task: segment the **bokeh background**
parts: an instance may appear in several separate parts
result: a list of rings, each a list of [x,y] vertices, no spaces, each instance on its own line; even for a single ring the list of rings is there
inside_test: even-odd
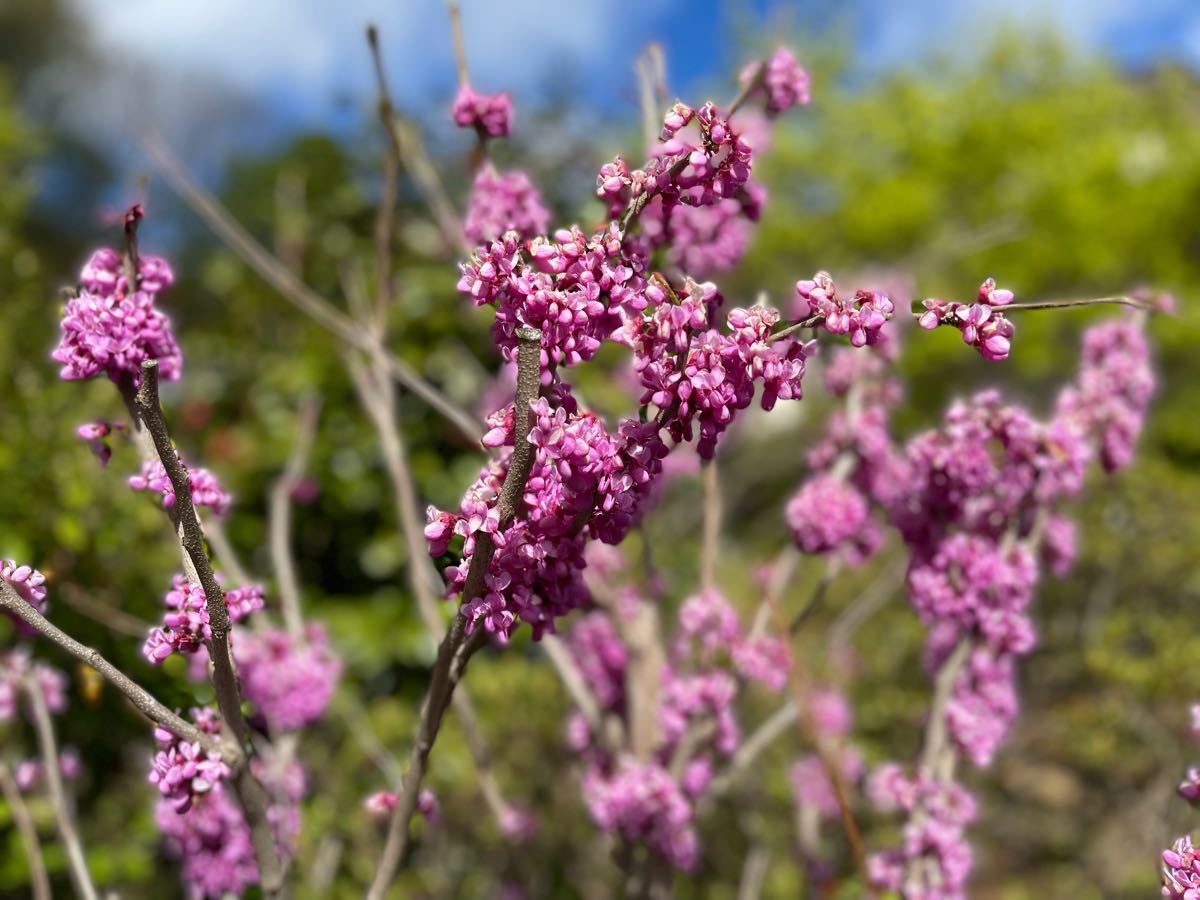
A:
[[[1175,294],[1179,313],[1151,326],[1161,383],[1137,466],[1094,484],[1078,510],[1083,550],[1070,578],[1042,583],[1035,614],[1042,640],[1022,669],[1023,716],[991,770],[966,776],[983,800],[972,896],[990,898],[1141,898],[1157,895],[1157,852],[1196,822],[1173,788],[1190,759],[1188,703],[1200,697],[1200,561],[1200,377],[1194,297],[1200,286],[1200,8],[1192,0],[754,4],[648,0],[584,4],[463,2],[472,80],[480,89],[513,91],[518,125],[497,156],[529,170],[561,223],[595,221],[594,171],[617,152],[640,157],[635,59],[652,40],[663,46],[670,92],[690,102],[727,98],[740,64],[786,39],[813,74],[813,105],[782,120],[756,172],[771,198],[747,259],[720,283],[734,301],[789,297],[793,282],[822,268],[838,273],[883,272],[917,296],[964,296],[988,273],[1023,298],[1104,295],[1146,284]],[[134,671],[172,705],[206,698],[175,669],[149,670],[137,639],[97,623],[115,610],[136,621],[153,619],[177,558],[155,507],[123,485],[136,453],[122,446],[102,476],[74,426],[121,412],[108,383],[63,384],[51,362],[60,298],[92,246],[117,240],[111,216],[136,198],[147,202],[143,249],[170,255],[180,279],[165,300],[185,350],[186,378],[165,395],[178,443],[237,495],[226,528],[253,570],[267,573],[265,497],[291,446],[296,408],[315,393],[325,404],[311,469],[317,496],[297,510],[296,539],[308,613],[326,622],[348,668],[330,716],[303,739],[312,780],[299,857],[302,895],[357,896],[372,871],[381,838],[359,807],[385,778],[368,760],[365,732],[403,756],[432,655],[404,579],[405,555],[371,425],[359,411],[333,338],[302,317],[224,248],[148,168],[137,135],[152,125],[257,237],[286,257],[319,292],[340,302],[339,266],[370,263],[381,146],[364,26],[376,22],[399,108],[419,126],[456,204],[464,202],[471,141],[447,120],[455,79],[449,20],[441,2],[4,0],[0,19],[0,556],[35,562],[51,577],[55,619]],[[521,636],[509,652],[479,657],[469,674],[504,791],[542,823],[529,845],[506,842],[482,807],[457,722],[447,722],[431,775],[445,811],[442,825],[427,829],[396,895],[490,897],[515,884],[532,897],[603,896],[607,867],[577,793],[561,728],[568,702],[538,649]],[[87,750],[76,797],[94,876],[130,898],[174,896],[179,887],[153,828],[147,729],[110,690],[90,691],[76,671],[62,739]],[[497,368],[484,315],[455,295],[455,256],[443,250],[416,192],[403,188],[397,263],[402,293],[389,321],[392,349],[472,409]],[[809,399],[743,424],[721,452],[728,521],[719,577],[745,611],[760,600],[753,572],[787,540],[781,514],[827,406],[815,384]],[[1039,411],[1073,370],[1081,327],[1110,312],[1026,313],[1009,363],[989,364],[940,331],[911,342],[902,364],[909,395],[898,425],[906,434],[934,424],[950,398],[993,382]],[[856,635],[855,738],[870,760],[913,756],[929,687],[919,668],[920,627],[896,590]],[[765,896],[798,897],[801,887],[786,770],[800,747],[781,740],[753,785],[703,822],[704,865],[676,885],[679,896],[731,897],[750,842],[772,848]],[[483,458],[413,397],[397,408],[424,501],[452,506]],[[647,525],[671,606],[696,585],[699,521],[696,480],[681,477]],[[800,640],[804,659],[830,681],[843,676],[827,655],[828,626],[861,589],[897,565],[895,548],[836,585]],[[25,863],[7,810],[0,805],[0,895],[26,895]],[[619,398],[611,381],[619,359],[602,358],[582,384],[602,403]],[[0,732],[0,753],[18,758],[30,738],[14,725]],[[742,711],[747,729],[772,710],[771,698],[754,695]],[[51,839],[45,846],[57,886],[68,892],[62,853]],[[313,888],[310,866],[336,856],[333,884]],[[797,578],[792,600],[808,595],[816,569]],[[868,841],[892,836],[865,813]],[[49,809],[35,803],[34,812],[50,838]]]

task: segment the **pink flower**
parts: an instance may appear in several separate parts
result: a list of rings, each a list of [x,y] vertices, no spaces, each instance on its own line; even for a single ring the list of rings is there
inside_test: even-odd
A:
[[[506,93],[491,95],[477,94],[468,84],[462,84],[452,106],[452,118],[456,125],[463,128],[474,128],[484,137],[503,137],[509,134],[512,115],[512,103],[510,95]]]
[[[182,357],[166,316],[155,307],[156,295],[171,284],[173,277],[167,264],[160,259],[149,257],[139,260],[139,284],[131,287],[125,280],[119,255],[113,250],[103,249],[95,252],[82,273],[80,291],[68,300],[63,312],[60,343],[50,356],[63,365],[59,376],[67,380],[88,379],[102,373],[114,381],[126,376],[136,383],[140,376],[140,365],[145,359],[159,360],[160,377],[166,380],[178,380],[182,366]]]
[[[794,107],[806,105],[810,102],[810,78],[807,72],[800,66],[789,48],[780,46],[765,63],[751,63],[740,73],[739,80],[744,86],[761,75],[763,89],[767,94],[766,113],[769,118],[773,118]]]
[[[468,240],[475,244],[494,241],[507,232],[514,232],[525,240],[545,234],[549,223],[549,212],[543,204],[536,188],[524,172],[515,170],[500,174],[489,163],[482,166],[476,175],[469,199],[464,227]]]

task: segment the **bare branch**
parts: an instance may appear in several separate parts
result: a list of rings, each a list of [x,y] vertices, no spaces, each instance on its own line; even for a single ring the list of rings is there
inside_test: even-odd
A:
[[[69,872],[77,895],[85,900],[98,900],[98,895],[87,868],[86,858],[79,836],[74,813],[68,800],[63,783],[59,760],[59,754],[53,725],[43,692],[35,676],[24,679],[24,687],[30,699],[33,713],[33,723],[36,734],[46,782],[55,814],[56,826],[67,855]]]
[[[722,513],[722,502],[716,460],[712,459],[704,462],[702,466],[703,501],[703,537],[701,563],[701,583],[704,590],[715,588],[715,573],[718,554]]]
[[[386,78],[379,45],[378,31],[372,26],[367,33],[376,75],[381,120],[385,128],[389,143],[398,160],[405,168],[429,210],[447,245],[463,255],[469,254],[472,249],[466,239],[462,224],[441,179],[426,150],[415,127],[400,115],[394,105]]]
[[[457,75],[460,85],[469,84],[467,58],[462,27],[460,6],[456,0],[447,0],[453,38]]]
[[[203,523],[205,536],[221,567],[237,585],[246,585],[256,581],[246,569],[233,546],[220,516],[213,516]]]
[[[737,900],[759,900],[768,870],[770,855],[766,848],[760,843],[755,843],[751,848],[745,859],[738,889]]]
[[[57,593],[72,609],[120,634],[140,639],[144,639],[151,628],[150,624],[117,608],[91,598],[83,591],[73,584],[59,585]]]
[[[798,721],[798,708],[794,699],[787,701],[740,744],[725,769],[714,777],[707,792],[707,797],[714,800],[725,794],[754,764],[765,750],[776,740],[788,731]]]
[[[17,617],[36,630],[44,637],[99,673],[131,701],[133,705],[151,721],[186,741],[198,743],[210,752],[219,752],[219,748],[212,738],[178,716],[109,662],[96,650],[86,646],[68,635],[41,615],[15,592],[7,583],[0,579],[0,607]]]
[[[179,525],[180,544],[194,566],[200,587],[204,590],[211,634],[209,653],[212,664],[212,681],[222,719],[230,729],[244,754],[249,757],[253,752],[249,729],[242,712],[240,692],[232,664],[228,637],[229,621],[224,592],[217,581],[205,548],[203,535],[194,507],[188,473],[172,443],[159,402],[157,360],[146,360],[141,365],[141,384],[135,399],[140,418],[151,438],[175,493],[174,509]],[[235,771],[233,786],[249,826],[259,868],[262,889],[267,897],[279,897],[283,889],[283,872],[272,828],[267,815],[268,798],[264,790],[245,765]]]
[[[377,341],[342,312],[318,295],[293,272],[250,235],[219,202],[216,198],[193,180],[158,136],[148,136],[143,139],[144,151],[172,188],[229,247],[288,301],[347,344],[370,353],[374,352]],[[385,356],[389,374],[451,422],[472,442],[477,442],[482,433],[478,422],[423,378],[410,365],[389,354]]]
[[[35,823],[7,764],[0,760],[0,790],[19,834],[25,851],[33,900],[51,900],[51,891]]]
[[[303,479],[316,433],[321,402],[314,397],[303,403],[297,418],[296,432],[284,471],[273,485],[270,493],[268,511],[268,538],[272,563],[278,584],[281,614],[288,632],[294,640],[304,641],[304,629],[299,582],[291,546],[291,528],[292,494]]]
[[[484,579],[495,551],[495,544],[487,532],[479,532],[465,581],[459,607],[441,643],[419,719],[418,730],[396,807],[392,816],[384,849],[374,878],[367,895],[370,900],[381,900],[403,861],[407,850],[409,822],[415,810],[419,790],[444,713],[470,658],[487,640],[487,630],[479,626],[468,636],[464,607],[482,594]],[[534,451],[528,440],[532,427],[531,401],[537,396],[540,382],[540,352],[541,332],[524,326],[518,330],[518,374],[515,408],[514,450],[496,503],[500,529],[506,528],[516,516],[533,463]]]

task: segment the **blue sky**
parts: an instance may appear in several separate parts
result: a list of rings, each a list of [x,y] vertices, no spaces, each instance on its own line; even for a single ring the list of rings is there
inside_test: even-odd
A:
[[[852,37],[856,61],[866,73],[899,65],[918,66],[935,52],[969,53],[974,44],[985,44],[999,20],[1052,25],[1080,45],[1136,66],[1167,57],[1200,67],[1200,0],[812,0],[808,2],[688,0],[461,0],[473,83],[485,90],[512,89],[519,105],[535,103],[548,81],[560,78],[581,86],[588,102],[615,109],[633,96],[632,60],[650,40],[660,40],[666,48],[671,89],[682,96],[715,82],[742,62],[729,36],[742,25],[819,34],[837,25]],[[261,108],[260,125],[268,131],[338,124],[370,107],[371,77],[362,35],[367,21],[380,25],[392,82],[402,103],[417,110],[445,97],[455,79],[448,17],[443,0],[139,0],[77,0],[103,52],[183,90],[199,84],[219,86]],[[144,92],[114,91],[131,106],[145,104]],[[186,117],[197,113],[177,101],[162,113]]]

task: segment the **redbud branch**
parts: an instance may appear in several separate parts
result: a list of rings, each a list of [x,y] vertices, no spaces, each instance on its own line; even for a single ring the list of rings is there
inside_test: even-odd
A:
[[[188,473],[173,445],[163,415],[158,394],[158,362],[146,359],[141,365],[141,383],[135,398],[140,419],[153,441],[159,458],[175,492],[174,512],[178,520],[180,544],[192,563],[204,592],[212,637],[209,648],[212,665],[212,681],[220,713],[247,758],[253,753],[249,729],[242,712],[240,692],[232,664],[228,635],[229,619],[223,591],[217,581],[205,548],[203,535],[193,502]],[[272,827],[267,816],[268,796],[244,764],[234,773],[233,786],[249,826],[259,868],[261,886],[266,896],[277,897],[283,893],[283,873]]]
[[[830,627],[828,634],[827,645],[833,650],[843,647],[848,643],[854,632],[887,602],[901,582],[907,569],[907,560],[899,558],[880,573],[841,613]]]
[[[731,118],[736,113],[755,91],[755,90],[763,86],[768,64],[764,61],[760,61],[751,79],[746,82],[736,96],[730,103],[726,117]]]
[[[771,744],[789,730],[798,720],[798,708],[795,699],[789,699],[767,719],[762,722],[739,746],[724,769],[714,777],[705,796],[709,802],[714,801],[724,795],[751,767]]]
[[[758,900],[762,892],[769,866],[770,856],[769,851],[760,843],[755,843],[745,857],[738,888],[737,900]]]
[[[957,644],[949,656],[942,664],[935,679],[935,686],[920,764],[921,772],[933,776],[938,769],[947,749],[948,733],[946,719],[946,710],[952,696],[953,689],[969,657],[974,641],[968,637],[964,637]]]
[[[795,720],[801,733],[811,736],[819,760],[832,786],[844,832],[857,867],[866,884],[870,882],[865,851],[860,832],[849,804],[845,782],[837,760],[833,758],[814,721],[807,685],[796,653],[792,650],[792,664],[789,668],[789,682],[796,707],[800,714]],[[783,637],[789,636],[781,605],[775,598],[770,598],[776,632]]]
[[[320,400],[312,397],[302,405],[297,418],[296,432],[284,470],[271,488],[268,507],[268,540],[273,567],[278,585],[281,614],[288,632],[293,640],[305,641],[300,584],[291,547],[292,495],[303,478],[316,434],[320,408]]]
[[[236,254],[287,300],[319,324],[349,345],[370,353],[374,352],[376,340],[366,333],[349,317],[318,295],[291,270],[249,234],[212,194],[196,183],[157,135],[147,135],[142,142],[146,154],[174,191]],[[482,433],[476,421],[406,363],[388,353],[384,358],[390,375],[452,423],[473,443],[479,440]]]
[[[643,120],[644,138],[647,146],[653,145],[657,137],[660,119],[659,106],[665,93],[664,80],[664,61],[662,47],[656,42],[651,42],[635,62],[635,67],[638,78],[640,103]]]
[[[19,833],[26,856],[32,897],[36,900],[51,900],[51,891],[35,823],[7,764],[0,760],[0,789],[14,823]]]
[[[556,669],[560,678],[592,732],[610,752],[615,752],[624,746],[624,730],[618,718],[604,713],[566,646],[556,635],[548,634],[542,637],[541,647]]]
[[[5,582],[0,578],[0,608],[22,620],[44,637],[99,673],[127,698],[149,720],[188,742],[196,742],[210,752],[216,752],[220,749],[211,737],[177,715],[107,660],[95,649],[84,645],[68,635],[40,614]]]
[[[98,900],[98,895],[89,873],[73,810],[70,805],[64,788],[59,761],[59,754],[53,725],[43,692],[35,677],[24,678],[24,687],[30,699],[33,713],[33,722],[47,786],[54,811],[57,829],[67,855],[69,872],[77,895],[85,900]]]
[[[410,760],[390,823],[384,849],[367,896],[369,900],[381,900],[403,861],[408,847],[410,820],[415,811],[419,791],[444,713],[469,660],[487,640],[486,628],[478,627],[468,636],[465,606],[482,595],[487,571],[496,548],[490,533],[479,531],[476,536],[475,548],[469,563],[459,606],[439,647],[428,690],[420,712],[417,734],[410,754]],[[498,531],[508,527],[516,516],[534,460],[534,447],[529,441],[533,420],[531,403],[537,397],[540,384],[541,332],[532,328],[518,328],[518,368],[515,406],[514,447],[496,505],[499,516]]]
[[[58,587],[57,594],[74,610],[119,634],[140,639],[144,639],[151,627],[148,622],[105,603],[94,600],[73,584],[63,584]]]
[[[696,754],[713,735],[716,729],[715,722],[710,718],[704,718],[690,724],[673,751],[668,767],[668,773],[677,781],[682,777],[688,764]]]
[[[702,466],[703,501],[703,518],[702,529],[703,535],[701,565],[701,584],[704,589],[712,589],[715,585],[715,568],[718,554],[722,513],[722,502],[716,460],[712,459],[704,462]]]
[[[384,72],[378,41],[378,31],[372,27],[368,31],[368,39],[371,49],[377,81],[381,118],[389,141],[394,145],[400,163],[404,166],[433,217],[447,245],[466,256],[472,249],[466,239],[462,224],[441,179],[426,150],[415,127],[398,114],[392,100]]]
[[[460,86],[469,84],[467,57],[461,19],[461,12],[457,0],[448,0],[448,9],[453,39],[457,75]]]
[[[407,572],[410,589],[417,601],[418,610],[432,639],[444,628],[436,597],[441,589],[441,579],[429,558],[424,540],[415,484],[400,431],[395,420],[395,398],[391,382],[377,364],[371,372],[352,356],[347,358],[347,363],[360,400],[374,424],[380,443],[382,456],[393,487],[394,501],[408,556]],[[478,721],[478,715],[469,694],[463,688],[453,692],[452,701],[474,762],[484,798],[497,818],[509,808],[494,776],[490,760],[491,756]],[[398,784],[402,779],[398,777],[391,780]]]

